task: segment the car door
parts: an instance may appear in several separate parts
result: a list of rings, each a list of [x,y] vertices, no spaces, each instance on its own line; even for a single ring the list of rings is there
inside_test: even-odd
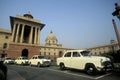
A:
[[[71,60],[70,62],[71,56],[71,52],[67,52],[64,56],[64,60],[63,58],[65,67],[70,67],[71,63],[70,64]]]
[[[35,65],[35,57],[32,57],[31,62],[31,64]]]
[[[71,63],[71,67],[77,69],[81,69],[82,64],[81,63],[82,60],[79,52],[75,51],[72,53]]]

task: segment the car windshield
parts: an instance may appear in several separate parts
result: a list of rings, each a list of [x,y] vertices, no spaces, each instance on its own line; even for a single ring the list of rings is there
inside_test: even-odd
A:
[[[44,59],[46,57],[42,56],[38,56],[39,59]]]
[[[6,58],[6,60],[13,60],[10,58]]]
[[[90,56],[92,55],[88,52],[90,51],[83,51],[80,53],[84,56]]]
[[[25,57],[21,58],[24,59],[28,59]]]

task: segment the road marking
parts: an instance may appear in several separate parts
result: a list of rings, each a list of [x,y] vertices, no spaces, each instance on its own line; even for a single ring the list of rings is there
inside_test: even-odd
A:
[[[106,74],[95,78],[95,79],[99,79],[112,74],[113,73],[108,73]]]
[[[70,73],[67,71],[62,71],[50,69],[47,70],[49,70],[56,71],[54,72],[59,72],[67,74],[76,76],[81,77],[87,78],[90,79],[95,79],[95,78],[88,76],[81,75],[72,73]]]
[[[92,77],[88,75],[89,76],[83,75],[72,73],[67,72],[69,71],[62,71],[51,69],[48,68],[48,70],[55,71],[55,72],[59,72],[67,74],[76,76],[80,77],[89,78],[87,79],[92,79],[96,80],[104,77],[112,74],[113,73],[109,73],[98,77]]]
[[[18,76],[19,76],[19,80],[25,80],[19,73],[13,70],[9,70],[11,69],[8,70],[13,72]],[[17,80],[18,80],[18,78],[17,76]],[[15,75],[14,74],[14,76],[15,76]]]

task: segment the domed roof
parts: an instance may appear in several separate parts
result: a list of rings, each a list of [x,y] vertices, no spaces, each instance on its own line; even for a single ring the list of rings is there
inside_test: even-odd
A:
[[[49,40],[53,40],[57,41],[57,39],[55,35],[54,35],[52,31],[51,31],[49,35],[47,36],[46,41]]]

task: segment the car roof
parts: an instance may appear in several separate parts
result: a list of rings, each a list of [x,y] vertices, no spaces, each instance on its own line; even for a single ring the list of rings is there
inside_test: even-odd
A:
[[[39,56],[44,56],[42,55],[35,55],[32,57]]]
[[[21,57],[17,57],[20,58],[28,58],[24,56],[19,56]]]
[[[78,52],[87,51],[85,50],[68,50],[65,52],[72,52],[77,51]]]

